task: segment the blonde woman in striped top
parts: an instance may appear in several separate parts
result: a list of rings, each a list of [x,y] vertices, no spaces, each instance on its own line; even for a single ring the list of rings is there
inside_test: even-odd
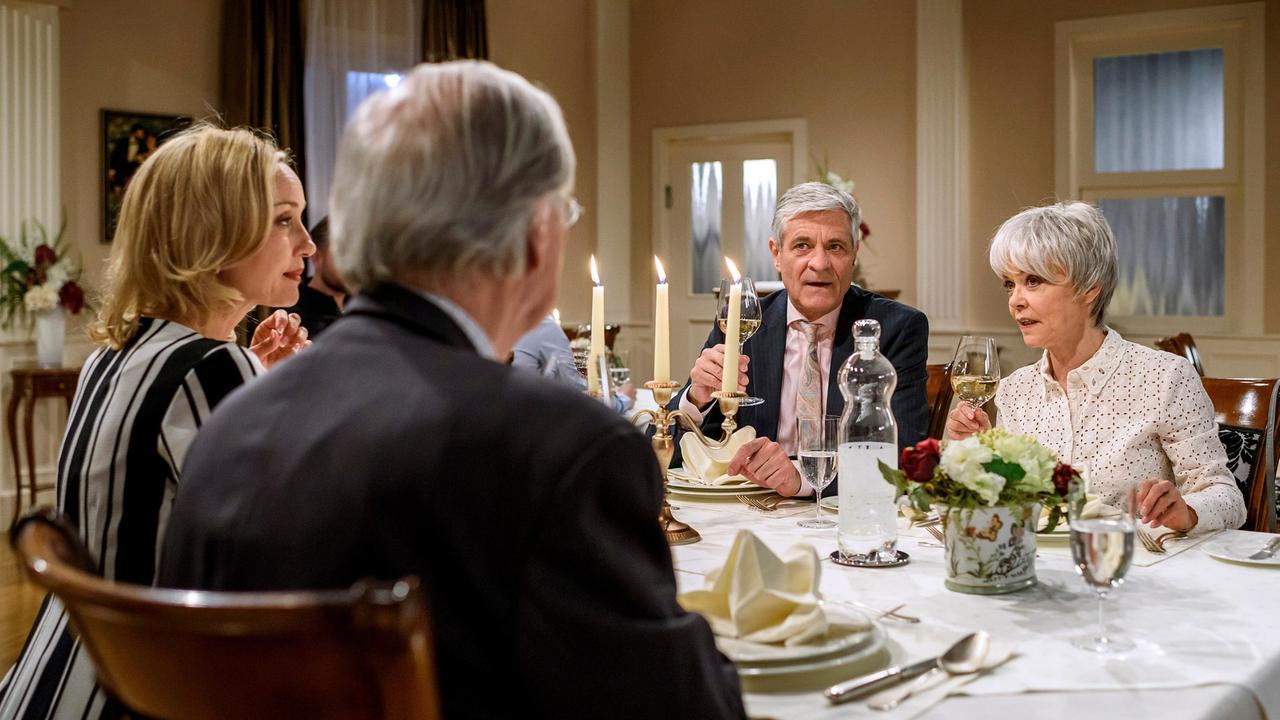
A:
[[[186,451],[204,419],[230,392],[309,343],[297,316],[278,311],[257,327],[249,350],[232,343],[234,328],[254,305],[287,306],[296,303],[304,258],[315,250],[302,222],[305,200],[301,184],[281,151],[269,140],[245,129],[227,130],[201,124],[168,140],[139,168],[125,193],[98,320],[90,334],[100,345],[83,367],[58,462],[57,507],[76,527],[106,580],[149,585],[153,582],[162,535]],[[60,602],[47,596],[19,659],[0,684],[0,718],[99,718],[120,716],[121,709],[96,685],[93,664],[71,630]]]

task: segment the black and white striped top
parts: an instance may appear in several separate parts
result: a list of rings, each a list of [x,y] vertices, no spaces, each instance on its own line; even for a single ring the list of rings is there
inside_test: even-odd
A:
[[[162,537],[186,451],[205,417],[231,392],[265,370],[255,355],[236,344],[206,338],[189,328],[171,321],[144,318],[134,339],[119,352],[105,347],[94,352],[83,367],[59,456],[57,484],[58,509],[73,522],[106,579],[137,584],[153,584]],[[102,718],[116,715],[95,683],[93,665],[68,626],[66,612],[57,600],[47,596],[18,661],[0,684],[0,718]]]

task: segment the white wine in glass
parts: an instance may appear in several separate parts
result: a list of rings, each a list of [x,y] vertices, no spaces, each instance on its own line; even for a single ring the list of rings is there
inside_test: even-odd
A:
[[[990,401],[995,395],[1000,379],[999,361],[994,338],[977,336],[964,336],[958,345],[950,370],[951,384],[956,395],[972,407],[976,409]]]
[[[748,277],[742,277],[741,284],[740,318],[739,327],[739,352],[744,355],[743,348],[745,342],[757,332],[762,322],[762,312],[758,295],[752,279]],[[731,281],[722,279],[717,312],[717,323],[722,333],[727,334],[728,301],[731,295]],[[739,400],[739,406],[744,407],[762,404],[763,400],[752,395]]]

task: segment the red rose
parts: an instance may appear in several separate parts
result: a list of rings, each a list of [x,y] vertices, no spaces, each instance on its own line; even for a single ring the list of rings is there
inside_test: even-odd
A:
[[[77,314],[83,309],[85,301],[83,290],[73,281],[67,281],[60,289],[58,294],[61,305],[68,311],[73,314]]]
[[[900,458],[900,468],[910,480],[921,483],[931,480],[935,470],[940,460],[940,449],[938,441],[931,437],[919,442],[912,448],[904,448]]]
[[[1053,481],[1055,493],[1062,497],[1066,497],[1069,491],[1072,480],[1076,478],[1079,473],[1071,466],[1064,463],[1059,463],[1055,468],[1053,475]]]
[[[46,265],[51,265],[57,262],[57,255],[53,248],[44,243],[36,247],[34,253],[34,261],[37,266]]]

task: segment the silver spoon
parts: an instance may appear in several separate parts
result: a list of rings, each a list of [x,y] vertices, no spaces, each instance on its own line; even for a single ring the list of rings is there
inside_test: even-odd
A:
[[[989,651],[990,639],[989,634],[980,631],[967,636],[955,644],[939,657],[935,666],[912,683],[883,698],[874,700],[867,705],[875,710],[884,711],[892,709],[919,690],[927,687],[936,672],[942,671],[950,675],[965,675],[980,671]]]
[[[827,688],[824,692],[825,697],[834,705],[870,695],[887,687],[917,677],[938,667],[943,656],[956,657],[970,653],[976,645],[981,645],[981,652],[984,659],[989,645],[989,636],[984,632],[979,632],[964,637],[951,646],[944,655],[903,666],[897,666],[842,682]]]

